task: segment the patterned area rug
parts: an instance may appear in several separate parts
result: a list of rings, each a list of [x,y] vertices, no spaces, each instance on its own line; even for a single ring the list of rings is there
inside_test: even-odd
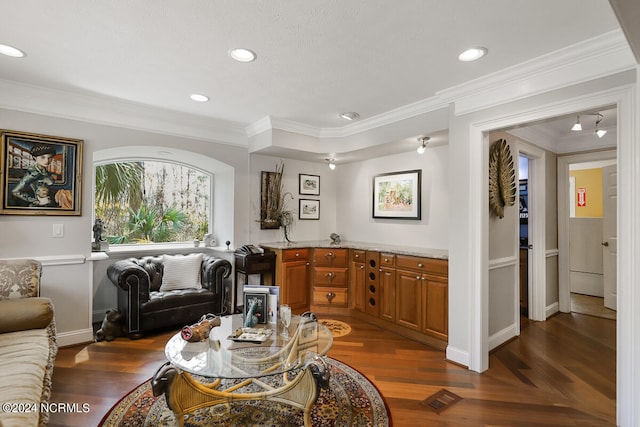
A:
[[[351,326],[344,322],[338,320],[330,319],[320,319],[319,322],[325,325],[332,333],[334,338],[341,337],[347,335],[351,332]]]
[[[311,413],[312,427],[349,427],[362,426],[383,427],[391,425],[388,410],[382,397],[375,387],[360,373],[339,361],[327,357],[326,361],[330,369],[330,388],[322,391]],[[185,421],[185,427],[208,426],[299,426],[303,424],[303,411],[277,402],[246,401],[225,404],[199,410],[189,416]],[[99,426],[103,427],[122,426],[133,427],[178,426],[174,415],[167,407],[164,395],[154,398],[149,381],[147,381],[128,394],[107,413]],[[282,378],[278,375],[268,378]]]

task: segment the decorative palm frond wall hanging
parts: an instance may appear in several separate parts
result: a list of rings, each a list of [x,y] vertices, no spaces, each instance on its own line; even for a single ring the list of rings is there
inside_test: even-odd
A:
[[[516,187],[514,163],[507,140],[501,139],[492,144],[490,148],[489,159],[489,204],[490,212],[500,218],[504,218],[504,206],[514,206],[516,197]]]

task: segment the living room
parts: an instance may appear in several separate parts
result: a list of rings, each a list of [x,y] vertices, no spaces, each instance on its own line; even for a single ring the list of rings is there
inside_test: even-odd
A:
[[[100,160],[126,155],[127,151],[144,151],[152,158],[167,159],[157,151],[170,151],[173,157],[202,155],[215,179],[213,232],[218,246],[212,253],[229,257],[225,243],[228,239],[231,250],[248,243],[258,244],[283,240],[282,230],[259,229],[260,172],[273,171],[280,160],[285,163],[285,188],[297,195],[293,203],[297,209],[298,174],[318,175],[321,181],[320,214],[318,221],[296,221],[291,233],[294,241],[326,239],[335,231],[345,240],[448,250],[449,265],[449,337],[447,358],[480,373],[488,368],[488,338],[487,231],[489,220],[485,207],[486,145],[482,138],[485,133],[553,117],[614,105],[618,108],[618,140],[621,201],[620,209],[619,293],[629,297],[619,305],[619,357],[624,376],[619,377],[618,396],[633,396],[632,385],[626,380],[635,369],[626,357],[638,346],[633,331],[637,329],[629,308],[633,306],[632,287],[638,271],[633,260],[639,231],[631,214],[640,197],[631,183],[637,182],[637,152],[633,147],[637,130],[638,68],[620,28],[578,45],[582,49],[600,52],[587,63],[576,60],[562,69],[562,57],[538,59],[541,65],[557,64],[556,72],[526,66],[515,83],[508,72],[492,74],[492,78],[451,88],[439,88],[438,95],[412,105],[395,105],[393,114],[329,127],[299,127],[274,115],[271,120],[224,127],[222,122],[196,114],[167,110],[84,92],[75,93],[1,76],[0,128],[84,140],[81,179],[81,216],[0,215],[1,258],[37,258],[43,262],[43,294],[54,300],[60,346],[92,341],[94,322],[113,306],[115,288],[104,278],[107,266],[132,253],[91,253],[94,164]],[[371,184],[375,174],[422,169],[422,217],[419,221],[375,220],[371,217]],[[416,154],[419,135],[432,137],[424,155]],[[625,398],[621,398],[621,421],[631,417]],[[337,168],[330,171],[325,160],[333,152]],[[13,61],[4,68],[18,74],[20,65]],[[52,229],[61,225],[64,235],[52,237]],[[356,161],[347,159],[350,153],[357,153]],[[172,252],[183,253],[193,248],[182,248]],[[614,20],[614,12],[608,9],[607,16]],[[545,306],[557,301],[550,296]]]

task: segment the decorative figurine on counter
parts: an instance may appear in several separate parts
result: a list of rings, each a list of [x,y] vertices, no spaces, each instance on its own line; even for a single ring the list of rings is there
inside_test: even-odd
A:
[[[341,239],[339,235],[336,233],[332,233],[331,232],[330,237],[332,241],[332,244],[339,244],[341,243]]]
[[[216,326],[220,326],[221,322],[220,317],[209,313],[202,316],[198,322],[190,326],[183,327],[181,331],[181,336],[185,341],[192,342],[197,342],[206,340],[209,336],[211,330]]]
[[[255,299],[251,305],[246,315],[245,324],[244,322],[244,327],[251,328],[255,326],[258,322],[259,320],[258,316],[256,312],[258,308],[258,303]]]
[[[92,229],[93,231],[93,236],[94,240],[92,243],[92,251],[100,251],[102,244],[105,240],[102,236],[104,232],[105,228],[104,223],[100,218],[96,218]]]
[[[231,243],[228,239],[225,243],[227,247],[227,251],[231,250],[230,249],[230,243]]]

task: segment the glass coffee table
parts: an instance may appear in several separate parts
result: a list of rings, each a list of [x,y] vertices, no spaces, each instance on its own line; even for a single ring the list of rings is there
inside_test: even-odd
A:
[[[159,368],[152,380],[153,391],[156,396],[164,393],[168,406],[176,416],[179,426],[183,427],[185,415],[201,408],[244,400],[269,400],[284,403],[303,410],[305,426],[310,426],[310,412],[322,388],[328,386],[329,371],[322,358],[331,348],[333,337],[329,329],[315,320],[315,316],[293,316],[290,328],[289,339],[285,339],[280,332],[277,324],[259,324],[252,328],[243,328],[243,315],[237,314],[220,318],[220,325],[212,329],[208,339],[200,342],[186,342],[179,332],[169,340],[165,348],[165,352],[168,362]],[[234,379],[235,385],[222,389],[222,379]],[[282,381],[270,381],[271,376],[282,375]],[[254,386],[251,392],[241,392],[249,385]],[[207,381],[199,380],[197,376],[203,377]]]

